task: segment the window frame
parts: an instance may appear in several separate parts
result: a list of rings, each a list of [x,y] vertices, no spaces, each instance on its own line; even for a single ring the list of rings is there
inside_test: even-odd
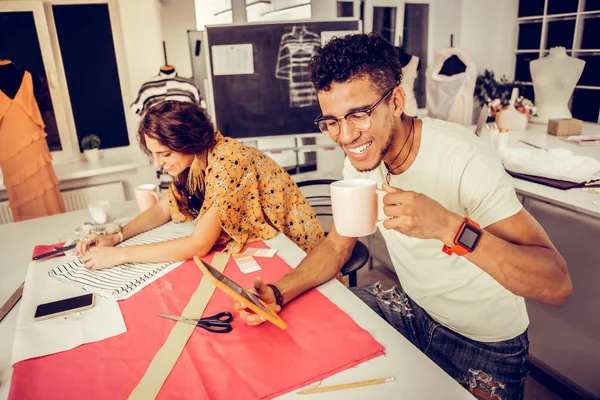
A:
[[[572,57],[578,58],[584,55],[595,55],[600,56],[600,49],[582,49],[581,46],[583,35],[584,19],[591,17],[596,17],[600,18],[600,10],[590,11],[585,11],[585,0],[578,0],[577,11],[573,12],[557,14],[548,14],[548,6],[549,0],[544,0],[543,14],[539,15],[522,17],[517,17],[517,32],[515,36],[515,46],[512,71],[516,72],[517,55],[527,53],[538,53],[538,59],[545,57],[549,54],[550,50],[545,48],[547,43],[549,22],[575,18],[575,24],[573,37],[573,41],[570,48],[566,48],[567,53]],[[533,22],[539,20],[542,24],[540,44],[538,49],[518,49],[520,25]],[[579,85],[578,83],[574,90],[580,89],[589,90],[600,90],[600,86]],[[531,86],[533,87],[533,82],[519,81],[520,84]],[[569,107],[572,108],[573,94],[569,102]],[[600,123],[600,109],[596,123]]]

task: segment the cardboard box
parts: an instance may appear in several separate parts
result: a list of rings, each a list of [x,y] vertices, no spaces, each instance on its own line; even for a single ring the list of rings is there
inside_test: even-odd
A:
[[[559,136],[563,136],[580,135],[582,132],[583,124],[582,120],[577,119],[573,118],[566,118],[564,119],[553,119],[549,120],[547,132],[552,135]]]

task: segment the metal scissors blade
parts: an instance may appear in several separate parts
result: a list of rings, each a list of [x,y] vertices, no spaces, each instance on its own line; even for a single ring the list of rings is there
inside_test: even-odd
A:
[[[194,325],[196,325],[199,321],[200,320],[188,318],[180,316],[164,314],[158,314],[158,316],[168,319],[169,319]]]

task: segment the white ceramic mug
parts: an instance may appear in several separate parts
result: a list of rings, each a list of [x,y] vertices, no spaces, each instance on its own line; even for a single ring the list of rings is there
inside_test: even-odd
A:
[[[155,205],[160,199],[158,194],[156,185],[152,184],[143,184],[135,187],[135,196],[138,207],[141,212],[143,212]]]
[[[88,209],[94,221],[98,224],[104,224],[111,221],[110,208],[110,202],[106,200],[96,201],[92,202],[88,205]]]
[[[382,195],[386,194],[386,192],[378,189],[376,181],[367,179],[352,179],[336,181],[330,185],[331,201],[333,218],[336,230],[340,235],[348,237],[358,237],[370,235],[375,232],[377,225],[386,219],[383,209]]]

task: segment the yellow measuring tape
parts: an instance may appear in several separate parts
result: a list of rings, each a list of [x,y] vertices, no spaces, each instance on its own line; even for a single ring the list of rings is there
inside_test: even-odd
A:
[[[143,400],[156,398],[166,379],[174,366],[196,326],[182,322],[177,322],[171,331],[166,341],[155,355],[146,372],[139,383],[129,396],[129,400]],[[216,287],[211,283],[209,279],[203,276],[201,282],[189,301],[182,314],[185,317],[197,319],[201,318],[204,311]],[[223,272],[230,255],[223,253],[217,253],[210,264],[220,272]]]

